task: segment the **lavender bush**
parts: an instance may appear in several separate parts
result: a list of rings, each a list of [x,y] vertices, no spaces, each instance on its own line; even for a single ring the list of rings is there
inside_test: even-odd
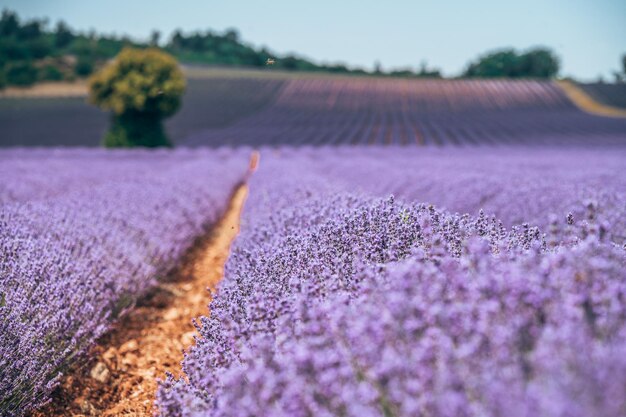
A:
[[[225,210],[231,192],[246,174],[248,152],[223,150],[171,151],[32,150],[7,150],[0,152],[0,324],[0,415],[19,415],[45,402],[61,375],[109,326],[114,319],[131,307],[136,299],[169,271],[197,236]]]
[[[594,210],[609,218],[616,241],[626,242],[626,219],[621,213],[626,204],[626,176],[619,174],[626,169],[626,150],[622,148],[598,148],[594,149],[568,148],[503,148],[420,149],[389,147],[360,148],[356,147],[328,147],[316,149],[283,148],[279,150],[264,149],[261,153],[283,159],[297,158],[298,164],[331,182],[356,191],[382,197],[392,194],[406,202],[425,202],[454,213],[467,213],[477,216],[481,210],[488,214],[493,214],[507,226],[526,223],[544,228],[549,227],[553,219],[571,211],[576,218],[581,219],[586,215],[590,203]]]
[[[564,157],[530,152],[520,157],[496,151],[491,159],[503,158],[499,165],[476,162],[473,172],[477,181],[492,178],[496,190],[513,197],[509,213],[529,214],[540,227],[524,223],[507,228],[498,217],[482,213],[460,215],[423,203],[442,197],[448,207],[481,207],[481,187],[475,186],[476,197],[468,192],[454,169],[446,179],[442,171],[430,177],[428,168],[455,162],[432,154],[417,161],[426,165],[414,176],[404,155],[387,153],[378,165],[368,165],[381,154],[358,151],[356,161],[342,161],[341,152],[325,150],[302,153],[263,154],[261,167],[251,181],[241,232],[227,265],[226,275],[210,307],[212,315],[199,319],[197,345],[186,355],[183,366],[188,379],[169,378],[160,385],[157,404],[162,416],[620,416],[626,414],[626,286],[623,224],[611,220],[626,217],[623,173],[606,182],[600,181],[605,172],[620,161],[611,157],[576,152]],[[563,178],[576,177],[567,167],[575,161],[590,161],[584,172],[592,179],[574,197]],[[389,193],[383,183],[404,188],[403,198],[378,197]],[[504,166],[527,177],[497,180]],[[411,179],[433,184],[412,195]],[[594,191],[601,200],[578,201]],[[555,180],[539,181],[546,172],[556,173]],[[504,199],[491,207],[504,209]],[[545,201],[541,197],[548,190],[552,193]]]

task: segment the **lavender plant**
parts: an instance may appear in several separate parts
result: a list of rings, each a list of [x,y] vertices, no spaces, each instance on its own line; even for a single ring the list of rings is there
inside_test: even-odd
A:
[[[138,297],[166,275],[197,236],[225,210],[231,192],[246,174],[248,152],[223,150],[130,151],[108,152],[97,150],[6,150],[0,152],[0,292],[0,416],[21,415],[45,402],[63,374],[110,325],[118,317],[130,308]]]
[[[457,179],[415,174],[408,167],[409,159],[390,150],[380,164],[367,165],[381,154],[356,151],[355,161],[342,160],[341,151],[320,150],[300,153],[284,151],[277,156],[267,152],[250,184],[251,193],[244,212],[243,231],[237,239],[222,282],[210,306],[211,316],[199,318],[197,344],[184,358],[185,379],[169,378],[160,385],[157,404],[161,416],[621,416],[626,412],[626,286],[623,224],[610,220],[625,216],[623,176],[601,183],[606,168],[620,162],[610,156],[594,165],[594,154],[573,154],[572,159],[592,161],[584,170],[592,177],[580,194],[592,193],[594,180],[600,200],[590,204],[568,196],[569,187],[558,179],[574,176],[561,156],[539,158],[558,178],[538,185],[542,173],[526,166],[535,154],[519,157],[493,152],[503,160],[499,166],[477,162],[473,173],[483,179],[493,178],[499,191],[514,197],[518,182],[496,177],[504,165],[516,173],[527,173],[527,187],[508,203],[515,205],[550,190],[554,195],[527,211],[540,226],[524,224],[507,227],[498,217],[479,212],[475,215],[457,214],[433,206],[411,193],[410,179],[433,183],[429,196],[447,198],[449,208],[469,203]],[[382,197],[395,180],[406,188],[403,198]],[[440,159],[424,157],[422,174],[439,163],[454,165],[441,154]],[[580,203],[589,215],[581,217],[572,214]]]

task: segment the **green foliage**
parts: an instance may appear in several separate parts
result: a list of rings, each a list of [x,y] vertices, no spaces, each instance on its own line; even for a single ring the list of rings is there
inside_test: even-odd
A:
[[[84,77],[90,75],[93,71],[95,64],[95,60],[92,56],[88,55],[78,55],[76,63],[74,70],[76,74],[80,77]]]
[[[39,67],[49,59],[71,55],[77,58],[73,73],[81,77],[90,75],[107,61],[117,55],[126,47],[148,48],[161,46],[161,34],[153,30],[148,43],[138,43],[124,37],[107,36],[73,31],[63,22],[58,22],[53,30],[48,30],[45,20],[32,20],[21,23],[16,13],[4,10],[0,19],[0,73],[7,73],[9,65],[26,65],[30,62]],[[307,59],[293,55],[276,56],[264,48],[256,48],[243,42],[239,33],[234,29],[229,29],[220,34],[209,30],[184,33],[180,30],[175,31],[163,49],[183,62],[216,65],[258,67],[296,71],[320,71],[345,74],[372,74],[380,76],[387,75],[405,77],[442,77],[439,70],[426,68],[425,64],[416,72],[412,69],[401,69],[385,73],[378,62],[373,73],[339,64],[318,65]],[[553,52],[546,48],[539,48],[520,53],[512,49],[495,51],[480,57],[469,65],[463,76],[475,77],[540,78],[545,79],[557,76],[559,69],[559,60]],[[616,79],[626,79],[626,54],[622,59],[623,75],[616,74]],[[60,68],[67,78],[72,69]],[[274,64],[266,67],[268,58],[274,59]],[[5,81],[11,85],[15,73]],[[29,76],[16,78],[22,81]]]
[[[171,144],[165,132],[161,119],[157,118],[150,114],[132,112],[119,115],[113,115],[111,128],[104,137],[103,143],[105,147],[171,147]]]
[[[39,79],[49,80],[66,79],[71,77],[73,73],[81,77],[89,76],[101,63],[115,56],[126,46],[133,44],[128,39],[103,36],[97,37],[94,33],[86,34],[74,33],[65,22],[58,22],[54,30],[48,30],[46,21],[34,19],[22,23],[14,12],[4,10],[0,19],[0,73],[12,72],[6,79],[7,84],[14,84],[14,80],[18,81],[20,85],[29,85],[24,81],[33,77],[31,72],[20,77],[14,74],[14,68],[32,65],[36,67],[44,67]],[[68,54],[76,57],[76,63],[75,68],[68,68],[67,60],[58,59]],[[57,72],[45,68],[50,65],[57,66]],[[64,74],[62,78],[58,78],[58,73]]]
[[[175,59],[166,53],[154,48],[146,49],[125,48],[113,62],[92,76],[89,83],[90,92],[89,101],[103,109],[113,113],[112,127],[105,137],[104,144],[108,147],[122,147],[141,146],[148,147],[171,146],[162,125],[162,119],[173,115],[181,106],[181,98],[185,88],[185,79]]]
[[[482,56],[470,64],[464,74],[465,77],[472,77],[491,78],[495,77],[518,78],[552,78],[559,72],[559,61],[555,54],[550,50],[546,48],[537,48],[521,54],[513,49],[508,49],[492,52]]]
[[[158,47],[160,42],[161,34],[159,31],[154,30],[151,32],[150,39],[150,46],[153,47]]]
[[[102,109],[111,111],[118,115],[133,112],[152,114],[159,118],[164,118],[172,115],[180,108],[181,98],[185,88],[185,79],[175,59],[166,53],[155,49],[142,49],[125,48],[112,63],[90,78],[90,101]]]
[[[418,72],[414,72],[411,68],[404,69],[400,69],[389,72],[389,75],[396,77],[413,78],[442,78],[441,72],[437,69],[428,68],[427,62],[423,61]]]
[[[12,37],[16,35],[19,31],[20,26],[17,14],[8,10],[3,10],[2,15],[0,19],[0,36],[4,38],[7,37]]]
[[[64,79],[64,75],[59,69],[59,68],[53,65],[45,65],[41,70],[39,78],[46,81],[59,81]]]
[[[31,62],[17,62],[15,63],[9,63],[5,68],[4,72],[7,84],[19,86],[27,86],[31,85],[37,81],[38,75],[37,68],[34,67]]]
[[[54,35],[54,47],[61,49],[66,47],[74,40],[74,35],[69,27],[63,21],[59,21],[57,25]]]
[[[540,48],[531,50],[521,55],[519,64],[520,66],[520,72],[524,77],[543,78],[551,78],[557,75],[560,65],[559,60],[553,52],[546,48]]]
[[[194,32],[188,35],[184,35],[180,30],[175,31],[170,41],[166,47],[166,50],[180,57],[185,56],[191,58],[194,62],[210,64],[220,64],[246,66],[260,66],[265,65],[265,60],[268,56],[264,59],[262,51],[256,51],[255,49],[240,42],[238,32],[233,29],[229,29],[223,35],[217,34],[211,31],[203,32]]]

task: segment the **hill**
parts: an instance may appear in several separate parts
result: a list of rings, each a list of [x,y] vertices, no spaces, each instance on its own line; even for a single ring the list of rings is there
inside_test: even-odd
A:
[[[481,80],[415,80],[265,71],[193,68],[186,69],[189,84],[180,113],[166,123],[175,143],[188,146],[273,145],[378,144],[449,145],[493,144],[503,145],[576,143],[585,145],[626,143],[626,119],[593,116],[582,111],[572,103],[557,84],[543,81]],[[97,146],[107,126],[107,116],[85,103],[82,97],[37,99],[15,98],[0,99],[0,146],[50,146],[54,145]]]

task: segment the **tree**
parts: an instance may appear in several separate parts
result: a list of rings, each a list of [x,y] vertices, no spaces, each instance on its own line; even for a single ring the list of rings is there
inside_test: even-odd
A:
[[[42,36],[43,30],[44,25],[45,27],[45,22],[37,20],[32,20],[22,25],[17,34],[18,39],[23,40],[29,40],[36,39]]]
[[[16,13],[8,10],[3,10],[2,15],[0,19],[0,37],[9,37],[17,35],[20,27],[19,21]]]
[[[521,54],[513,49],[507,49],[495,51],[482,56],[470,64],[464,74],[467,77],[478,77],[487,78],[496,77],[519,78],[549,78],[553,77],[558,73],[559,67],[559,61],[555,54],[550,50],[546,48],[533,49]]]
[[[55,42],[55,46],[59,48],[63,48],[67,46],[71,43],[74,38],[74,35],[67,24],[63,21],[59,21],[56,26],[54,42]]]
[[[420,65],[420,69],[416,76],[426,78],[442,78],[442,76],[440,70],[435,68],[429,69],[427,62],[427,61],[423,60]]]
[[[151,33],[150,40],[150,46],[154,47],[158,47],[159,46],[159,42],[161,37],[161,33],[157,30],[153,30]]]
[[[558,73],[559,67],[559,61],[555,54],[550,50],[546,48],[538,48],[529,51],[523,54],[519,58],[519,71],[522,76],[537,78],[552,78]]]
[[[228,28],[224,34],[224,38],[231,42],[236,43],[240,42],[239,41],[240,36],[238,31],[237,30],[233,28]]]
[[[518,57],[516,52],[512,49],[507,49],[489,53],[478,58],[476,62],[470,64],[464,76],[473,77],[481,77],[485,78],[496,77],[510,77],[514,78],[519,76],[517,66],[518,68]]]
[[[125,48],[110,65],[105,67],[90,79],[90,101],[102,109],[112,113],[112,127],[105,139],[105,146],[118,147],[147,146],[145,147],[170,146],[162,125],[162,120],[174,114],[181,106],[181,98],[185,88],[185,80],[176,60],[168,54],[153,48],[143,49]]]

